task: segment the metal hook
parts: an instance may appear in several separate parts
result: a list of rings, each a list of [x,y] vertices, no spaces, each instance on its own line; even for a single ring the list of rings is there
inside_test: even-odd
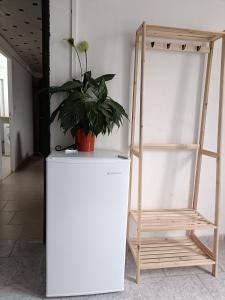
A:
[[[169,43],[167,43],[167,47],[166,45],[167,49],[170,49],[171,44]]]
[[[202,46],[198,46],[196,47],[197,51],[200,51],[201,47]]]
[[[151,42],[151,47],[153,48],[155,44],[155,42]]]
[[[182,46],[182,50],[185,50],[186,48],[186,44],[183,44]]]

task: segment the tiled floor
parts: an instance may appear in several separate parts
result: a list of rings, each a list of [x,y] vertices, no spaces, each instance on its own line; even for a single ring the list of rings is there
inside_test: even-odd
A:
[[[33,157],[20,170],[12,174],[0,182],[0,240],[42,240],[43,220],[43,163],[42,159]]]
[[[178,268],[149,271],[145,271],[142,275],[142,281],[140,285],[135,284],[135,267],[134,262],[130,254],[128,253],[126,261],[125,288],[124,292],[80,297],[58,298],[56,299],[81,300],[162,300],[225,300],[225,270],[224,266],[225,256],[225,241],[222,240],[220,248],[220,270],[218,278],[214,278],[208,271],[203,268],[188,267],[182,269]],[[44,295],[45,291],[45,250],[43,245],[37,241],[10,241],[2,240],[0,243],[0,300],[17,300],[46,299]]]

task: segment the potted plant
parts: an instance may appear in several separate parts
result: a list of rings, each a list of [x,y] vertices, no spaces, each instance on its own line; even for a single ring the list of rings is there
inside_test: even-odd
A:
[[[123,107],[109,96],[106,84],[106,82],[114,78],[115,74],[108,74],[95,78],[92,77],[91,71],[87,71],[87,58],[88,44],[85,40],[79,44],[79,48],[76,47],[72,38],[66,40],[73,49],[74,49],[79,61],[81,76],[80,74],[80,79],[73,79],[60,86],[53,86],[49,88],[50,97],[51,96],[56,93],[65,93],[65,98],[55,110],[51,114],[50,120],[51,124],[57,116],[61,127],[65,134],[68,130],[74,138],[79,151],[93,151],[95,139],[100,133],[102,134],[111,133],[115,125],[119,128],[122,123],[124,117],[128,119],[128,117]],[[85,72],[83,72],[81,60],[79,54],[78,49],[85,54]]]

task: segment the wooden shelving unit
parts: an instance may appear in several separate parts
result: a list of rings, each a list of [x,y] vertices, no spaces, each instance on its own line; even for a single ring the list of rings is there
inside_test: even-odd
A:
[[[161,268],[206,265],[212,265],[212,274],[216,276],[218,268],[219,228],[220,196],[220,187],[222,132],[222,126],[225,79],[225,32],[214,32],[147,25],[143,23],[136,32],[134,72],[132,114],[130,156],[131,157],[130,176],[127,241],[136,263],[136,282],[140,282],[141,270]],[[207,55],[207,65],[205,77],[205,86],[200,116],[200,126],[198,140],[197,144],[145,144],[143,139],[144,121],[143,116],[144,106],[145,56],[146,50],[160,50],[182,52],[189,52],[198,54]],[[157,149],[170,151],[175,150],[186,150],[195,151],[196,155],[196,163],[192,202],[191,207],[180,209],[158,209],[146,210],[142,208],[142,197],[143,157],[144,151],[156,151]],[[204,149],[204,140],[209,93],[209,86],[212,63],[214,43],[220,39],[222,39],[220,84],[217,139],[217,151],[215,152]],[[213,222],[209,221],[197,211],[198,205],[198,197],[200,178],[202,159],[203,155],[211,157],[216,159],[216,183],[215,206],[215,217]],[[133,177],[133,164],[134,156],[138,158],[138,198],[136,210],[131,209],[132,179]],[[149,232],[174,231],[174,230],[185,231],[185,236],[181,238],[147,238],[143,237],[143,233]],[[195,233],[196,229],[212,229],[214,234],[213,249],[209,249],[206,245],[202,243]],[[140,68],[140,107],[139,130],[139,145],[134,143],[135,130],[138,71]],[[130,236],[130,223],[132,220],[135,224],[137,229],[137,235],[135,239]],[[141,47],[141,65],[139,69],[139,55],[138,54]]]

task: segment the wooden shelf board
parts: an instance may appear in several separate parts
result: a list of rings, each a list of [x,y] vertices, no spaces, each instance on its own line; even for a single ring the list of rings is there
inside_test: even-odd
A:
[[[223,32],[217,32],[205,31],[190,29],[177,28],[160,26],[150,25],[146,25],[146,35],[149,37],[153,37],[173,39],[184,40],[191,40],[203,42],[207,42],[216,40],[222,37],[225,33]],[[139,32],[141,32],[140,29]]]
[[[205,218],[198,212],[192,209],[166,209],[162,210],[158,209],[154,210],[142,210],[141,214],[141,218],[140,227],[142,232],[155,231],[179,230],[188,230],[201,229],[216,228],[216,226]],[[138,223],[138,210],[130,210],[130,216],[137,225]]]
[[[145,239],[141,240],[140,253],[140,267],[142,270],[147,269],[170,268],[171,267],[186,266],[209,265],[215,264],[215,261],[206,253],[198,245],[195,241],[188,237],[182,238],[167,238],[149,239]],[[137,241],[133,239],[129,241],[129,245],[134,258],[137,262]]]
[[[199,148],[199,144],[143,144],[143,149],[146,150],[162,149],[175,150],[180,150],[178,149],[185,150],[198,150]],[[139,146],[135,144],[133,147],[133,150],[137,151],[139,150]]]

